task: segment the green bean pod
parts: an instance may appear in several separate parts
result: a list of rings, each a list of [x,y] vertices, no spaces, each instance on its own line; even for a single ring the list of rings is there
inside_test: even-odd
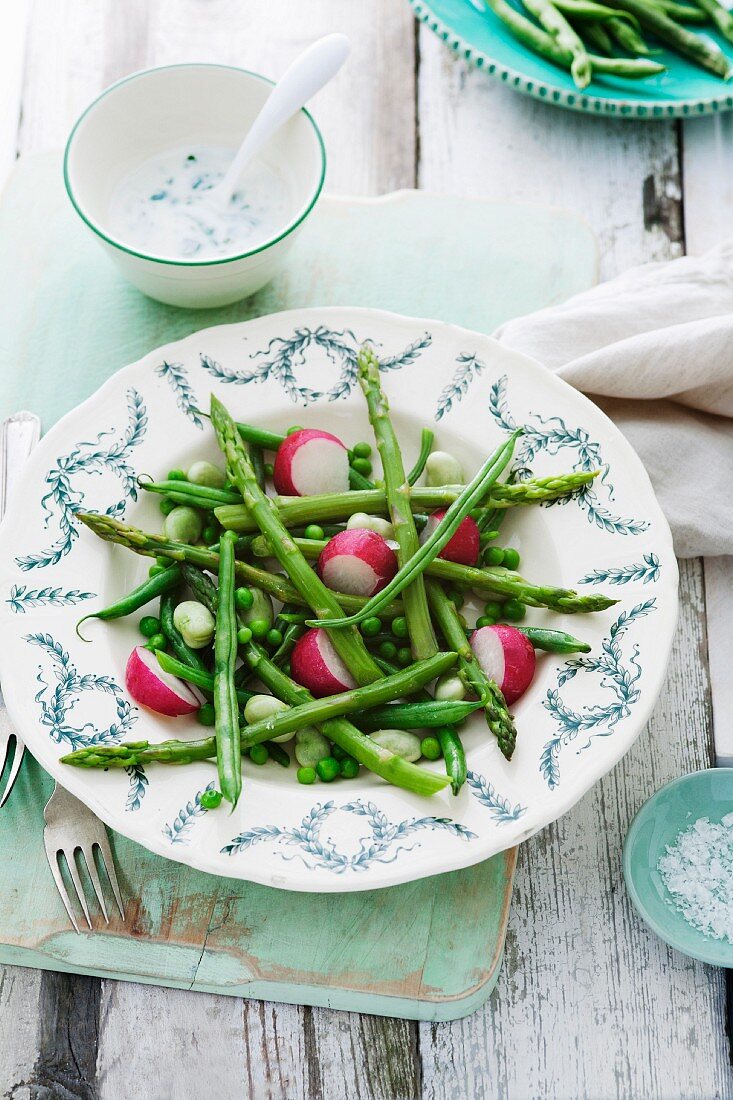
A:
[[[201,671],[209,671],[200,653],[187,645],[174,623],[173,614],[178,600],[174,592],[167,592],[161,597],[160,608],[160,617],[161,629],[174,653],[182,663],[191,668]]]
[[[179,565],[173,564],[166,569],[147,579],[130,593],[114,604],[100,611],[85,616],[76,624],[76,634],[85,641],[79,631],[82,623],[90,619],[97,619],[108,621],[127,616],[153,600],[177,588],[181,581],[181,570]]]
[[[214,683],[215,728],[219,784],[222,794],[235,808],[242,788],[240,730],[238,716],[238,708],[234,678],[237,655],[237,623],[235,607],[235,582],[234,533],[224,532],[220,545],[219,579],[214,648],[215,660]]]
[[[407,730],[429,728],[438,728],[448,725],[453,725],[463,721],[483,705],[478,701],[441,701],[430,699],[429,701],[389,704],[373,708],[368,711],[354,713],[352,717],[355,724],[365,732],[370,732],[389,728]]]

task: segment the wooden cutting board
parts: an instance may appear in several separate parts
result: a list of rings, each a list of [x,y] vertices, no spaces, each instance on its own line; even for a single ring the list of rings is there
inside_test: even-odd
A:
[[[4,416],[23,407],[37,411],[45,429],[96,389],[111,373],[156,347],[202,328],[303,305],[359,305],[445,320],[489,333],[507,318],[561,301],[596,281],[596,244],[590,229],[574,215],[548,207],[494,203],[403,191],[378,200],[324,199],[306,226],[278,279],[248,302],[210,311],[184,311],[149,301],[124,282],[73,213],[64,193],[58,153],[25,157],[11,177],[0,202],[0,361]],[[212,876],[161,859],[118,835],[111,838],[127,913],[126,923],[94,916],[94,932],[77,935],[70,927],[46,863],[42,839],[42,809],[53,784],[32,759],[26,760],[12,797],[0,815],[0,958],[2,962],[236,995],[431,1020],[453,1019],[474,1011],[489,995],[499,975],[509,910],[516,848],[462,871],[383,890],[339,895],[289,893]]]

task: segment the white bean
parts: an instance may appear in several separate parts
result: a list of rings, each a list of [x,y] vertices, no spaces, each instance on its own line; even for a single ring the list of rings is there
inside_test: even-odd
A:
[[[347,521],[347,529],[365,529],[374,531],[386,539],[394,539],[394,529],[392,524],[384,518],[363,513],[355,513]]]
[[[176,606],[173,612],[173,623],[190,649],[201,649],[208,645],[213,639],[215,628],[215,620],[211,612],[203,605],[196,601],[183,601]]]
[[[438,678],[436,682],[434,694],[435,699],[442,701],[459,701],[465,698],[465,688],[459,676],[453,672],[447,672]]]
[[[425,466],[427,486],[458,485],[465,484],[465,476],[461,465],[456,458],[447,452],[435,451],[428,456]]]
[[[418,736],[408,731],[389,729],[383,729],[372,734],[372,740],[386,749],[410,762],[414,762],[421,758],[421,742]]]

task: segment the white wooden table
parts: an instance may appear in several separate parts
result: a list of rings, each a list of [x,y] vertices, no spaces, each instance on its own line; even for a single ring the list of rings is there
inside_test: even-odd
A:
[[[722,600],[733,576],[728,562],[682,562],[680,629],[667,684],[647,731],[623,762],[566,817],[521,848],[503,975],[489,1004],[467,1020],[433,1026],[0,967],[0,1095],[18,1100],[45,1098],[188,1100],[199,1097],[311,1100],[345,1098],[480,1100],[552,1098],[733,1098],[733,1077],[723,1019],[723,974],[671,952],[638,920],[623,889],[620,846],[632,814],[660,783],[710,763],[712,712],[707,649],[712,648],[717,712],[722,715],[729,678]],[[636,123],[575,115],[525,98],[460,63],[429,31],[417,28],[403,0],[16,0],[0,8],[0,175],[19,154],[61,145],[75,116],[102,87],[137,68],[186,60],[218,60],[278,75],[297,51],[319,34],[342,29],[352,37],[354,55],[346,70],[313,104],[329,150],[329,189],[372,194],[403,187],[557,204],[583,213],[599,238],[604,279],[638,262],[703,250],[733,231],[733,115],[687,122]]]

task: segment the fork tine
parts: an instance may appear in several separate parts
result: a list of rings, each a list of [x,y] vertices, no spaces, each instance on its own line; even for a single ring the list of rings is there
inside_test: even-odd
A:
[[[102,860],[122,919],[125,920],[125,915],[124,906],[119,886],[113,857],[109,843],[106,831],[103,826],[101,835],[95,840],[92,846],[92,852],[95,844],[99,847]]]
[[[94,856],[94,844],[89,848],[81,848],[81,854],[86,864],[87,870],[91,880],[104,917],[107,924],[109,924],[109,918],[105,901],[102,887]]]
[[[48,841],[45,841],[46,852],[49,865],[56,885],[62,901],[75,930],[78,934],[80,931],[76,917],[72,907],[60,869],[58,859],[59,851],[53,846],[49,845]]]
[[[64,850],[68,869],[89,928],[91,929],[91,921],[88,906],[82,885],[75,857],[76,849],[69,851]]]
[[[13,758],[9,774],[4,789],[0,794],[0,809],[4,805],[8,798],[13,787],[23,760],[25,749],[24,744],[17,737],[13,737]],[[8,740],[5,759],[0,770],[0,775],[4,767],[10,750],[10,741]]]

